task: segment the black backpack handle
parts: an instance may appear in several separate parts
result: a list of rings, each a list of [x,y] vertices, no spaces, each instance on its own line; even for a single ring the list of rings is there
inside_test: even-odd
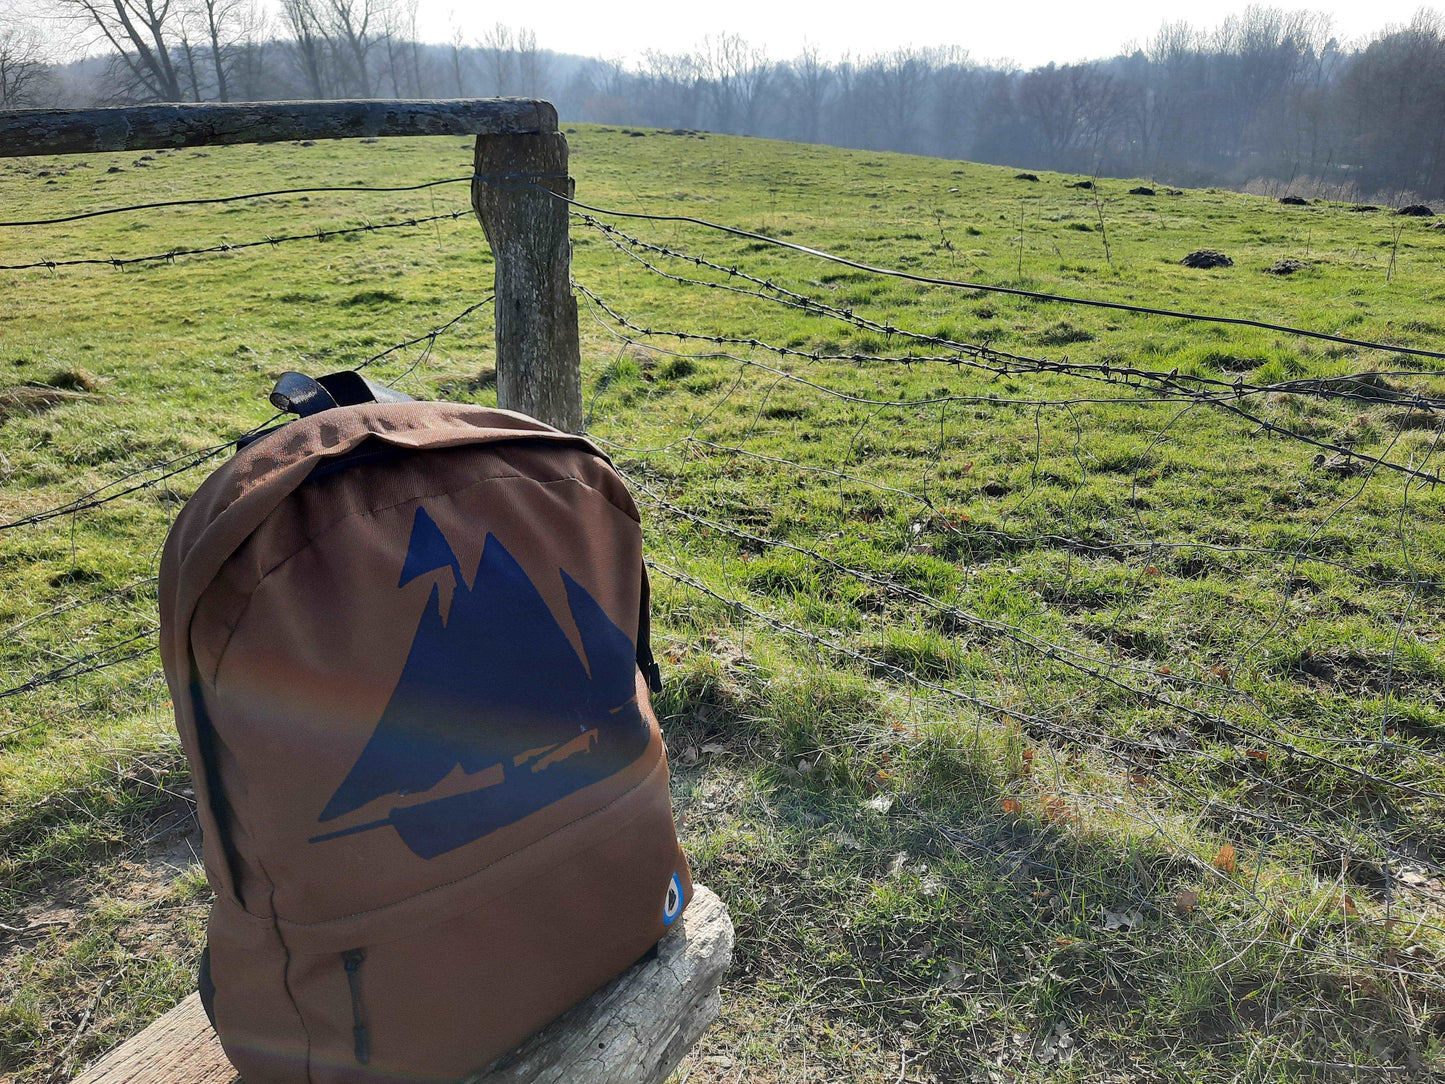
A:
[[[410,396],[373,381],[354,370],[344,370],[316,378],[294,371],[285,371],[278,379],[269,397],[271,402],[278,410],[304,417],[340,406],[348,406],[366,403],[390,403],[415,401]]]

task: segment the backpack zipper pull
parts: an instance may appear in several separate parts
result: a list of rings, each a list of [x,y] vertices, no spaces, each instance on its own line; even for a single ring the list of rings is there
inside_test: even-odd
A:
[[[360,967],[366,956],[363,949],[354,949],[342,952],[341,957],[346,975],[352,1004],[353,1020],[354,1053],[356,1061],[364,1066],[370,1061],[369,1036],[367,1028],[362,1018],[360,987]]]

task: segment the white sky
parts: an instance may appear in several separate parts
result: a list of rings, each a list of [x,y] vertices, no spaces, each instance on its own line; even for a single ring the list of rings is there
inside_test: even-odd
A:
[[[1113,55],[1127,42],[1147,40],[1163,21],[1184,19],[1197,26],[1211,27],[1246,6],[1241,0],[1195,0],[1191,4],[1128,0],[1033,0],[1029,2],[936,2],[929,0],[834,0],[827,4],[763,0],[723,0],[722,4],[682,0],[625,0],[621,4],[582,0],[551,0],[547,4],[477,5],[461,0],[421,0],[422,37],[436,42],[449,38],[452,25],[460,24],[469,41],[497,21],[533,28],[541,46],[563,52],[636,60],[648,47],[673,52],[689,50],[706,34],[736,32],[777,60],[793,56],[807,40],[833,59],[846,52],[866,54],[904,46],[960,45],[976,60],[1009,59],[1025,67]],[[1331,15],[1341,41],[1365,36],[1390,24],[1407,24],[1422,0],[1329,0],[1313,4],[1278,3],[1281,8],[1307,7]]]
[[[678,53],[694,49],[706,34],[737,33],[776,60],[789,59],[810,42],[831,60],[850,52],[857,57],[905,46],[960,45],[978,62],[1007,60],[1026,68],[1054,61],[1061,63],[1116,55],[1127,44],[1147,41],[1164,21],[1185,20],[1197,27],[1210,28],[1245,8],[1248,0],[1102,0],[1032,0],[1028,2],[957,0],[833,0],[827,5],[784,0],[725,0],[716,4],[691,0],[628,0],[611,4],[590,0],[550,0],[546,3],[482,4],[467,0],[420,0],[420,37],[431,42],[447,42],[458,24],[469,44],[497,21],[534,30],[542,47],[570,53],[636,62],[648,48]],[[1406,24],[1422,6],[1445,8],[1443,0],[1319,0],[1315,3],[1265,0],[1267,5],[1327,13],[1341,42],[1349,43],[1392,25]],[[84,49],[88,36],[75,37],[63,24],[43,16],[47,0],[0,0],[0,22],[8,12],[37,18],[61,55]],[[274,11],[278,0],[260,0]]]

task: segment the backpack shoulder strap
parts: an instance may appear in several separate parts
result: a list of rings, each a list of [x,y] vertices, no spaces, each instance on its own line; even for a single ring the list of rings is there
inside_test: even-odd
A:
[[[636,644],[636,655],[638,664],[653,694],[661,693],[663,687],[660,668],[651,649],[651,626],[650,613],[651,605],[649,576],[644,562],[641,580],[641,589],[639,613],[639,626]]]

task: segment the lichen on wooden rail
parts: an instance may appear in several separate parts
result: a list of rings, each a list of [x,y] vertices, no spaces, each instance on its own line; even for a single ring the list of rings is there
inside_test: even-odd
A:
[[[356,100],[235,103],[163,104],[97,109],[25,109],[0,111],[0,157],[121,151],[311,139],[395,136],[452,135],[515,135],[555,133],[558,127],[556,109],[550,102],[520,98],[432,100]]]

